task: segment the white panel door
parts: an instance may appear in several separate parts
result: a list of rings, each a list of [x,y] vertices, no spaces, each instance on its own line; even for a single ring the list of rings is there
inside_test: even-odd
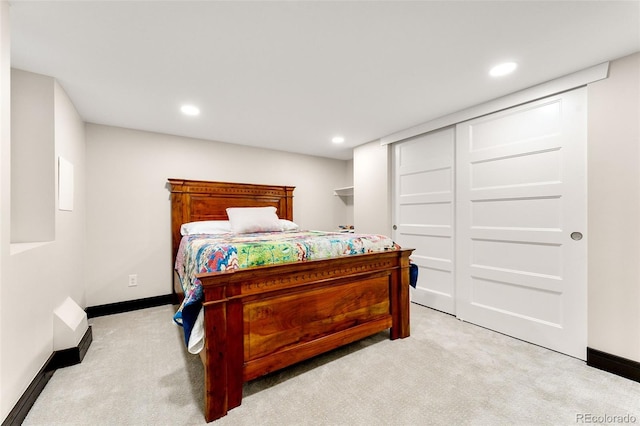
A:
[[[453,236],[454,214],[454,127],[444,129],[419,136],[395,145],[394,158],[395,182],[394,240],[402,246],[416,249],[410,258],[419,266],[419,277],[416,289],[411,289],[411,301],[449,313],[455,313],[454,287]]]
[[[582,359],[586,357],[587,304],[586,253],[587,245],[586,222],[586,89],[582,88],[459,124],[456,128],[457,182],[456,258],[457,264],[457,316],[461,319]]]

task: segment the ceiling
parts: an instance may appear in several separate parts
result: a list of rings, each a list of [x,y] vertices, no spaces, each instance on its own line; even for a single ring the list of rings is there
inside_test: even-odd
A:
[[[350,159],[354,147],[435,118],[640,50],[640,1],[282,1],[44,1],[15,0],[11,2],[11,67],[55,77],[70,97],[84,120],[88,122],[340,159]],[[519,63],[516,73],[497,79],[487,75],[491,66],[507,60]],[[202,110],[198,117],[186,117],[178,110],[183,103],[193,103]],[[332,137],[339,134],[346,139],[342,145],[331,144]]]

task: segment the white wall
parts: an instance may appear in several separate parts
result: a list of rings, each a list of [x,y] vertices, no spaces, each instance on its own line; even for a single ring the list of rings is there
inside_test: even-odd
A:
[[[11,101],[11,114],[22,118],[12,122],[11,129],[12,145],[11,160],[11,243],[51,241],[55,239],[55,190],[56,162],[50,160],[54,157],[55,140],[54,105],[55,100],[54,79],[50,77],[20,70],[11,69],[11,86],[21,88],[12,92]]]
[[[53,351],[53,311],[69,296],[84,308],[85,304],[84,282],[85,276],[85,208],[84,187],[85,171],[84,124],[59,84],[52,79],[50,87],[54,100],[50,114],[54,119],[54,148],[50,159],[57,171],[57,158],[61,155],[74,165],[75,185],[75,207],[73,211],[59,211],[54,205],[55,225],[55,239],[27,250],[17,250],[18,246],[10,244],[9,228],[11,210],[8,182],[10,164],[5,155],[10,148],[10,138],[3,130],[2,137],[2,185],[1,234],[0,315],[1,338],[0,357],[0,372],[1,414],[4,419]],[[16,94],[31,83],[28,74],[11,90]],[[30,120],[30,125],[37,126],[29,117],[14,114],[13,121]],[[7,113],[3,107],[2,121],[4,129]],[[55,197],[58,179],[52,178],[56,181],[51,187]],[[46,178],[50,181],[52,177],[47,169]],[[31,173],[39,173],[39,169],[34,168]],[[42,77],[32,75],[36,81]],[[7,75],[3,66],[2,75]],[[5,101],[3,92],[3,106]]]
[[[354,221],[355,231],[359,233],[371,233],[387,235],[391,236],[391,213],[390,182],[391,170],[389,162],[390,157],[389,152],[391,145],[382,145],[377,141],[355,147],[353,159],[354,187]]]
[[[295,186],[294,197],[294,220],[303,228],[310,229],[333,230],[344,221],[345,207],[339,198],[333,195],[333,189],[344,185],[351,179],[349,162],[235,145],[92,124],[87,124],[87,306],[93,306],[172,293],[172,272],[169,192],[166,186],[167,178],[176,178]],[[138,287],[128,287],[128,274],[138,274]]]
[[[12,393],[7,385],[8,376],[5,370],[5,363],[4,346],[6,345],[4,335],[5,322],[4,306],[5,302],[4,289],[4,271],[9,255],[10,231],[10,112],[10,28],[9,3],[4,0],[0,0],[0,7],[0,335],[0,419],[4,420],[15,402],[14,398],[16,393]]]
[[[588,295],[588,345],[592,348],[640,362],[640,53],[611,62],[608,79],[588,85],[588,199],[589,259],[588,274],[589,278]]]

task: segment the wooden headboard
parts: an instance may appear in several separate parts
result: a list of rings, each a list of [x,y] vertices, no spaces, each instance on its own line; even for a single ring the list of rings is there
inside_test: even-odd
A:
[[[227,220],[226,207],[257,207],[272,206],[276,207],[278,218],[293,220],[293,191],[296,187],[219,182],[202,181],[179,179],[168,179],[171,193],[171,222],[172,244],[172,261],[174,261],[178,250],[181,239],[180,228],[183,223],[206,220]]]

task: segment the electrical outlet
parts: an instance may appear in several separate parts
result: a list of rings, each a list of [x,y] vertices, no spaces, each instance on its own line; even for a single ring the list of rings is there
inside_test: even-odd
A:
[[[137,274],[130,274],[128,278],[128,286],[130,287],[134,287],[138,285],[137,276]]]

